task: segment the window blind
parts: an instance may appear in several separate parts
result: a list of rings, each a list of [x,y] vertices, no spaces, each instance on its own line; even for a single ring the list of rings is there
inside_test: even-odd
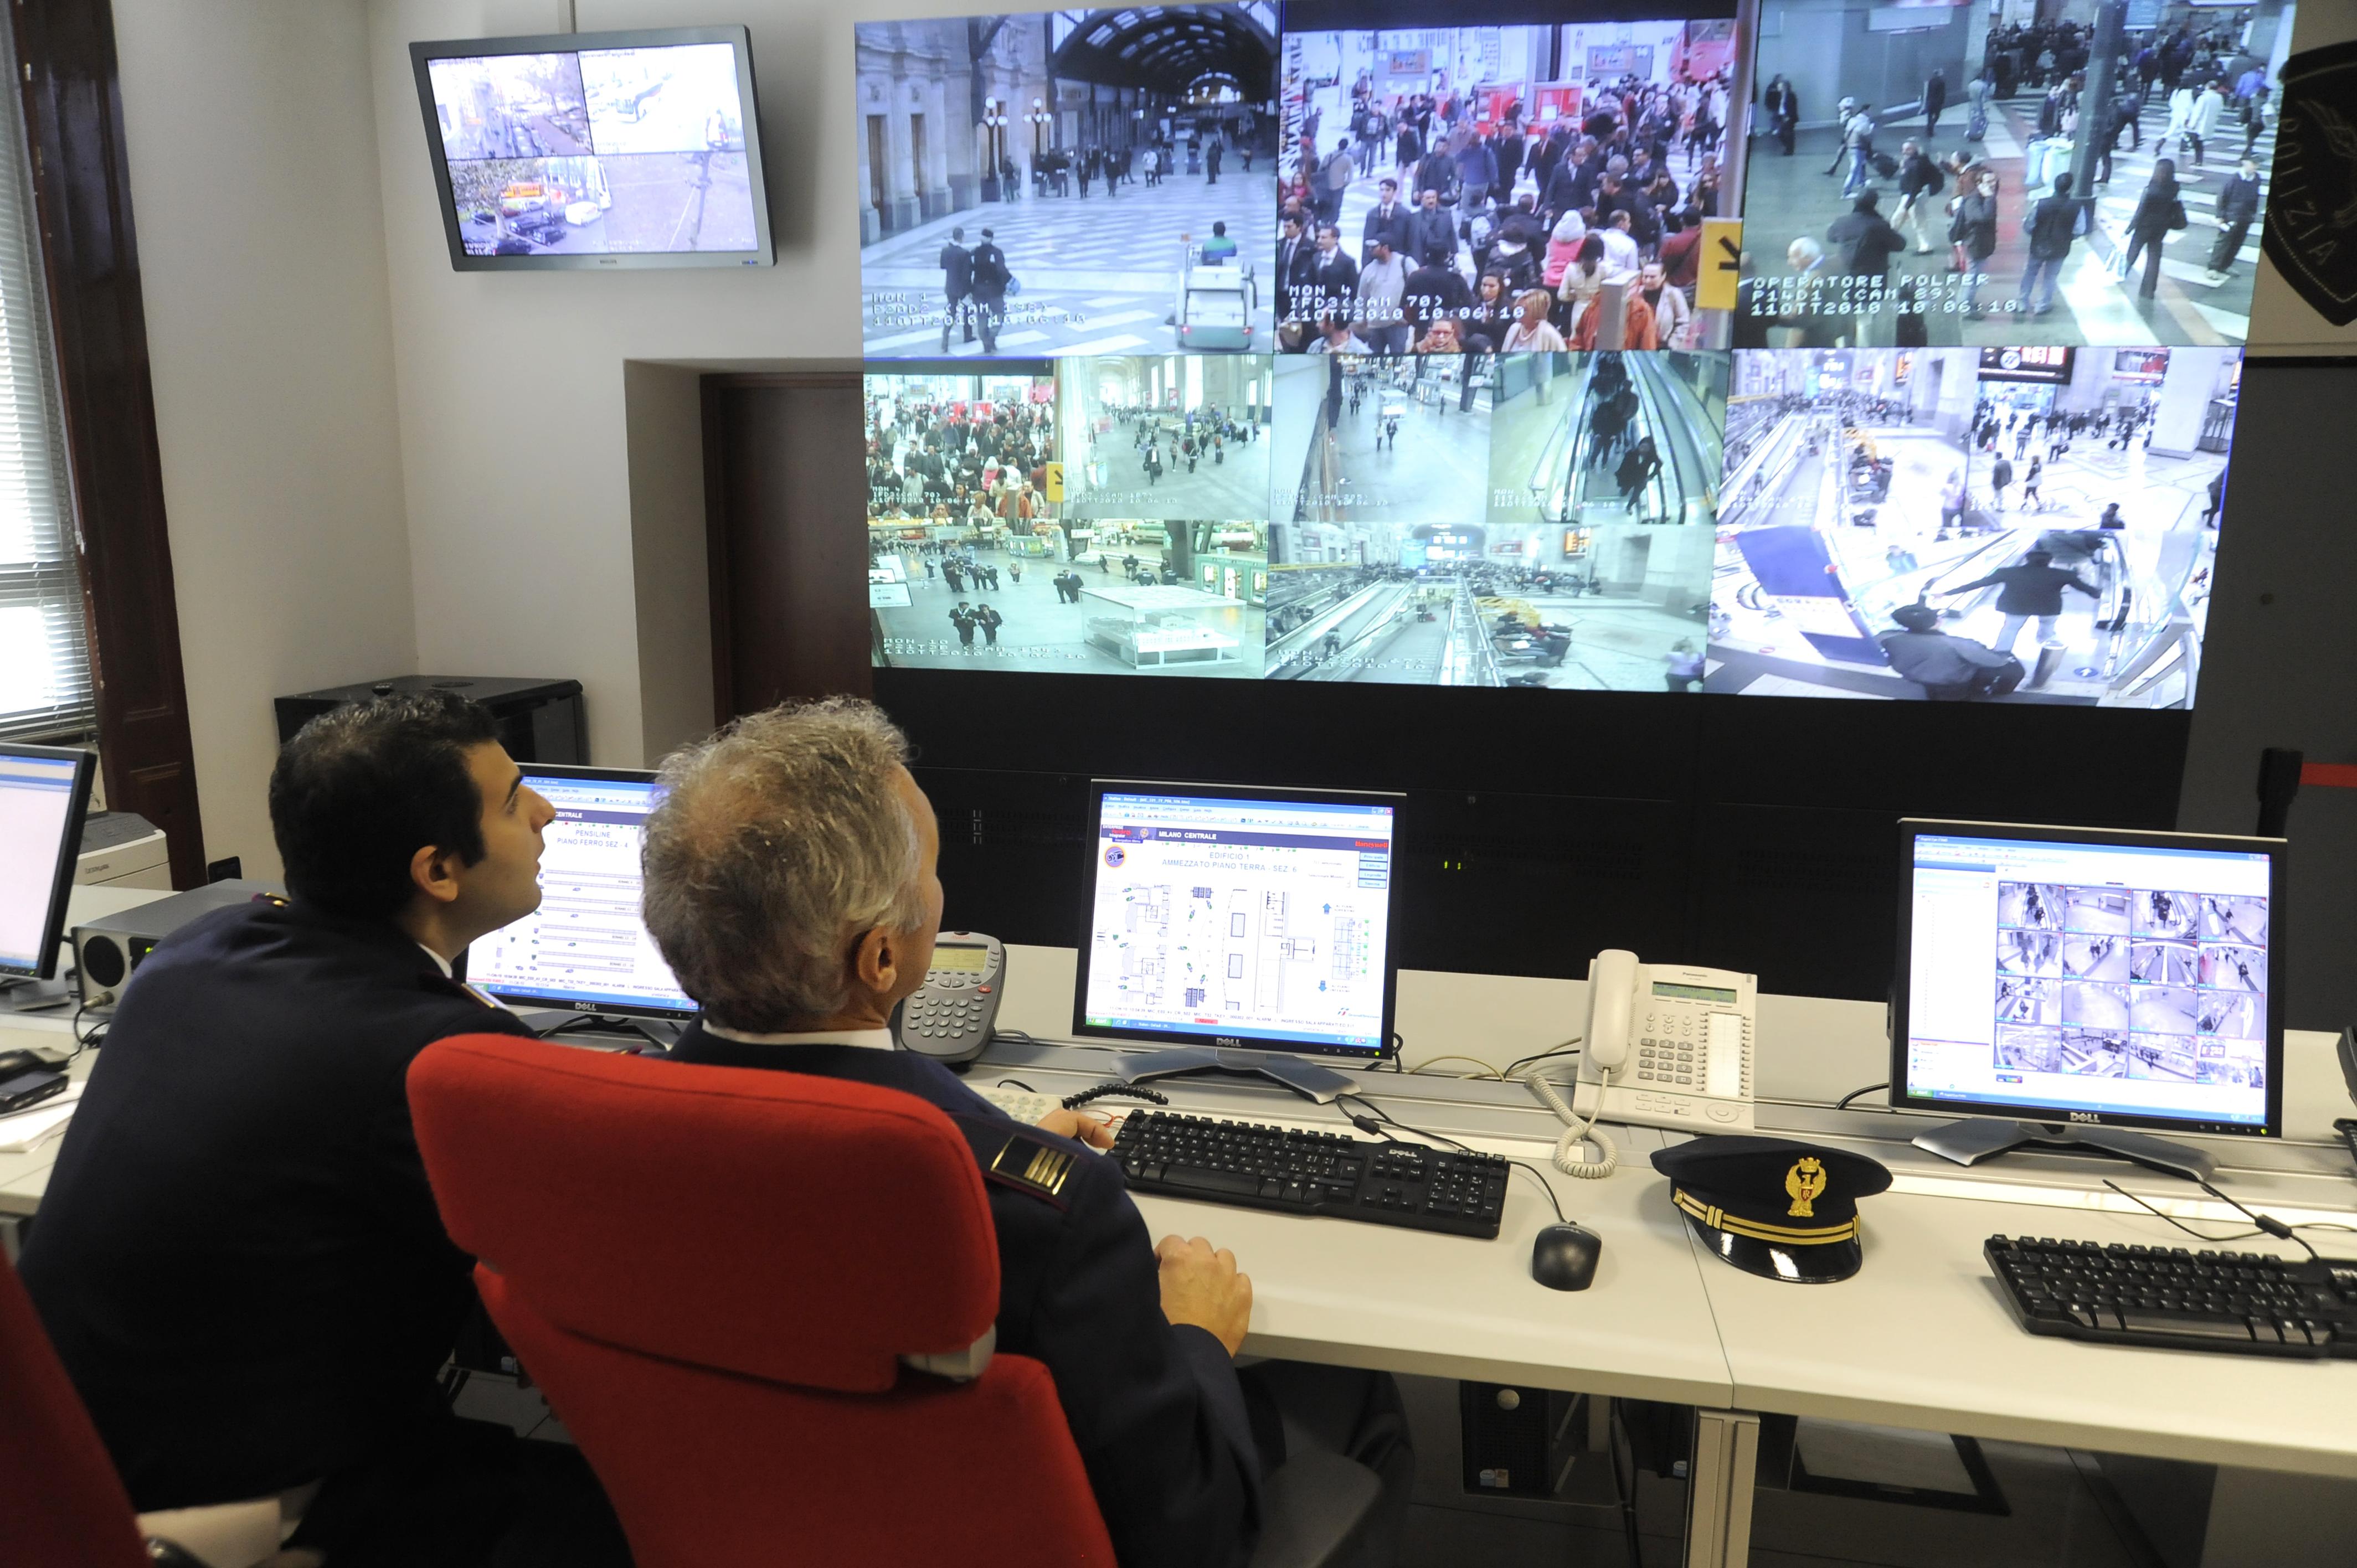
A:
[[[32,739],[86,732],[95,725],[94,693],[55,359],[20,99],[11,91],[0,113],[0,738]],[[19,77],[8,27],[0,25],[0,63],[12,88]]]

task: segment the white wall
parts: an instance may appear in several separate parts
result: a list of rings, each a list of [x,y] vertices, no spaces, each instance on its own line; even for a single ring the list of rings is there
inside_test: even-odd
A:
[[[392,338],[363,0],[113,0],[126,135],[197,776],[209,856],[242,855],[248,876],[276,875],[264,789],[275,753],[273,695],[399,671],[416,662],[411,567],[393,389]]]
[[[677,734],[683,721],[641,704],[642,671],[663,661],[640,641],[640,616],[675,655],[681,644],[670,617],[703,615],[703,582],[672,576],[675,607],[642,596],[635,580],[630,477],[634,453],[626,414],[625,360],[856,360],[859,351],[851,6],[759,0],[578,0],[581,31],[745,22],[753,38],[762,147],[779,258],[775,268],[495,274],[454,273],[448,261],[407,47],[412,41],[554,30],[556,0],[378,0],[370,7],[371,48],[419,658],[436,671],[580,678],[586,686],[593,758],[603,765],[638,765],[650,738]],[[657,685],[670,703],[690,702],[698,679],[708,709],[708,659],[693,680],[672,661]],[[694,527],[700,555],[702,518],[677,507],[645,510],[648,526]],[[900,16],[940,10],[916,0]]]

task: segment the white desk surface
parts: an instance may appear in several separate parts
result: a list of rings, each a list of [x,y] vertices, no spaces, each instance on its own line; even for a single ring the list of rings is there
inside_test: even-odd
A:
[[[1547,1174],[1568,1215],[1604,1239],[1597,1282],[1585,1293],[1551,1292],[1529,1279],[1530,1239],[1555,1216],[1527,1175],[1513,1176],[1499,1239],[1491,1242],[1145,1196],[1137,1200],[1153,1233],[1201,1234],[1234,1250],[1256,1288],[1249,1353],[1707,1405],[1836,1417],[1920,1429],[2332,1476],[2357,1476],[2357,1365],[2115,1348],[2029,1336],[2011,1318],[1979,1253],[1992,1232],[2198,1246],[2153,1218],[2080,1207],[2096,1172],[2167,1203],[2184,1187],[2113,1164],[2042,1157],[1964,1171],[1895,1142],[1921,1123],[1862,1108],[1832,1123],[1824,1103],[1885,1075],[1889,1059],[1880,1004],[1766,996],[1760,998],[1760,1123],[1837,1133],[1892,1166],[1903,1187],[1866,1202],[1867,1266],[1841,1285],[1795,1288],[1729,1269],[1695,1243],[1646,1157],[1668,1133],[1616,1128],[1624,1167],[1600,1183]],[[1578,1032],[1585,990],[1577,982],[1403,972],[1396,1020],[1411,1066],[1448,1052],[1501,1067]],[[2248,1202],[2347,1216],[2357,1205],[2345,1150],[2329,1138],[2331,1116],[2348,1113],[2327,1035],[2295,1035],[2287,1040],[2287,1144],[2254,1151],[2250,1140],[2206,1140],[2231,1170],[2223,1185]],[[1368,1073],[1364,1090],[1400,1116],[1544,1167],[1555,1123],[1517,1087]],[[1069,1033],[1074,952],[1012,946],[1000,1026],[1050,1038]],[[1350,1128],[1286,1092],[1222,1079],[1164,1084],[1178,1110]],[[978,1083],[1010,1075],[1060,1094],[1108,1075],[1114,1063],[1097,1050],[999,1046],[973,1072]],[[0,1155],[0,1213],[31,1213],[62,1139],[24,1155]],[[63,1015],[0,1020],[0,1048],[70,1049]],[[2310,1232],[2327,1253],[2357,1254],[2357,1238]]]
[[[1452,1299],[1451,1285],[1404,1269],[1356,1267],[1333,1233],[1361,1228],[1183,1204],[1224,1239],[1294,1238],[1277,1268],[1257,1273],[1253,1349],[1453,1376],[1669,1396],[1547,1376],[1581,1362],[1669,1376],[1668,1346],[1691,1344],[1678,1274],[1657,1253],[1665,1237],[1687,1238],[1736,1408],[2319,1475],[2357,1476],[2357,1365],[2102,1346],[2028,1335],[2005,1305],[1980,1251],[1991,1233],[2200,1248],[2200,1243],[2103,1190],[2105,1176],[2220,1235],[2246,1225],[2203,1222],[2218,1208],[2178,1181],[2106,1160],[2047,1155],[1959,1168],[1903,1141],[1932,1120],[1877,1109],[1878,1096],[1837,1117],[1825,1103],[1888,1075],[1889,1049],[1881,1004],[1762,995],[1758,1067],[1761,1129],[1829,1132],[1893,1168],[1901,1188],[1864,1202],[1867,1257],[1859,1275],[1834,1286],[1798,1287],[1731,1269],[1694,1240],[1644,1156],[1664,1134],[1618,1129],[1625,1168],[1605,1183],[1555,1182],[1568,1211],[1604,1237],[1604,1264],[1590,1292],[1563,1296],[1529,1283],[1526,1254],[1481,1258],[1466,1274],[1476,1305],[1449,1338],[1494,1354],[1486,1370],[1452,1359],[1448,1347],[1410,1349],[1426,1316]],[[2330,1121],[2351,1112],[2327,1034],[2294,1033],[2286,1039],[2287,1140],[2198,1139],[2222,1164],[2221,1187],[2261,1208],[2357,1219],[2357,1183]],[[1411,1066],[1449,1052],[1500,1067],[1577,1034],[1585,1016],[1585,985],[1575,982],[1402,972],[1395,1020]],[[1074,954],[1068,950],[1016,948],[1001,1024],[1046,1036],[1069,1034]],[[1538,1194],[1520,1176],[1501,1237],[1534,1230]],[[2357,1235],[2309,1231],[2327,1255],[2357,1256]],[[2298,1255],[2263,1236],[2226,1247]],[[1371,1094],[1401,1082],[1386,1073],[1367,1075]],[[1534,1312],[1521,1292],[1555,1297]],[[1156,1224],[1165,1205],[1141,1200]],[[1448,1091],[1411,1077],[1421,1093]]]
[[[2357,1360],[2313,1361],[2097,1345],[2028,1334],[2017,1323],[1980,1251],[1988,1235],[2048,1235],[2105,1242],[2201,1246],[2154,1219],[2040,1208],[1893,1192],[1864,1200],[1866,1263],[1857,1276],[1834,1286],[1799,1287],[1713,1263],[1703,1275],[1730,1368],[1736,1408],[1812,1415],[2013,1441],[2357,1478]],[[2316,1233],[2320,1250],[2357,1256],[2354,1238]],[[2298,1252],[2263,1237],[2227,1244],[2229,1250]]]

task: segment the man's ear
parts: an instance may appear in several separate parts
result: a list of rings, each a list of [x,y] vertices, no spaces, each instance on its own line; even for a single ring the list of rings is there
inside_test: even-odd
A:
[[[896,934],[880,925],[864,933],[854,950],[852,961],[856,979],[862,987],[874,992],[888,991],[897,981],[899,954]]]
[[[427,844],[414,854],[409,869],[414,886],[430,898],[441,903],[454,902],[459,892],[456,874],[459,858],[455,854]]]

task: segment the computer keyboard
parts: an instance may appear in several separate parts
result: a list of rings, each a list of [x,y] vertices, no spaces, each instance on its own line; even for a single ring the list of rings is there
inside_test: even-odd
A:
[[[1498,1235],[1510,1162],[1497,1156],[1159,1112],[1130,1111],[1111,1150],[1133,1190],[1301,1214],[1315,1214],[1484,1239]]]
[[[2029,1332],[2108,1343],[2302,1358],[2357,1358],[2357,1262],[2295,1262],[2256,1253],[1996,1236],[1986,1241],[1984,1252]]]

